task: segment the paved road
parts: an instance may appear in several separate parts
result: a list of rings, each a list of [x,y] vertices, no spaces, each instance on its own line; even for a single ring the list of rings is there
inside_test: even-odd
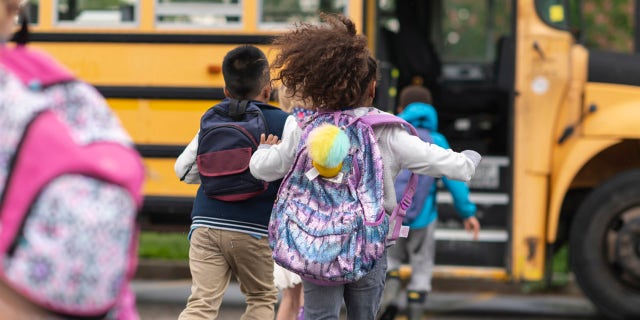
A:
[[[488,287],[480,289],[475,288],[472,292],[466,292],[462,290],[442,292],[434,292],[430,295],[424,319],[436,320],[440,319],[453,320],[489,319],[539,320],[546,319],[550,320],[577,319],[599,319],[594,306],[579,293],[523,294],[501,290],[495,290]],[[162,320],[177,319],[189,294],[190,288],[190,280],[154,281],[138,281],[133,284],[137,297],[141,319]],[[238,320],[244,309],[244,299],[236,283],[232,283],[224,297],[220,320]],[[396,320],[406,319],[406,317],[400,316]]]

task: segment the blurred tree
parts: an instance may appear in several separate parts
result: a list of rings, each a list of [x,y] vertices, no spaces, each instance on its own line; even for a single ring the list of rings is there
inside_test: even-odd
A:
[[[633,17],[635,0],[585,0],[582,5],[583,13],[583,30],[585,46],[592,48],[622,52],[632,52],[633,48],[633,31],[634,23],[638,23]]]

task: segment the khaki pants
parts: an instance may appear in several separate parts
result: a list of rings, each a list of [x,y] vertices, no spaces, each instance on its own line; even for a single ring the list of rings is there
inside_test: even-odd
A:
[[[245,233],[200,227],[193,231],[190,241],[189,264],[192,277],[191,295],[188,299],[186,308],[180,315],[179,320],[196,319],[216,319],[225,292],[233,274],[239,282],[241,291],[245,295],[247,306],[241,319],[269,320],[275,317],[275,305],[277,298],[277,290],[274,285],[272,252],[269,247],[267,236],[259,239]]]

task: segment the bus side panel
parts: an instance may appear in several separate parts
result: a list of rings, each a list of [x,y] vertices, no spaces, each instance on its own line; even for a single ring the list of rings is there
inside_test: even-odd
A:
[[[152,43],[86,43],[64,42],[39,42],[34,45],[52,54],[62,63],[70,67],[78,77],[95,85],[139,86],[200,87],[207,88],[224,86],[221,70],[222,61],[226,53],[237,46],[229,44],[174,44]],[[266,54],[270,52],[266,46],[259,46]]]

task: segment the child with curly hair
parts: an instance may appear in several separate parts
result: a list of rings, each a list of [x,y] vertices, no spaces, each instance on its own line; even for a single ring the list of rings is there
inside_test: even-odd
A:
[[[272,66],[276,71],[276,79],[292,91],[293,95],[311,103],[318,112],[369,112],[373,104],[377,75],[377,65],[368,48],[366,38],[357,34],[354,23],[348,18],[338,15],[321,15],[325,23],[320,25],[300,24],[292,31],[281,35],[273,41],[279,52]],[[424,142],[398,125],[386,125],[373,128],[384,166],[382,180],[384,195],[379,201],[389,215],[397,204],[395,196],[394,183],[395,178],[402,168],[407,168],[416,173],[467,181],[471,179],[481,156],[474,151],[469,150],[459,153]],[[348,319],[374,319],[378,309],[385,282],[386,254],[375,262],[372,270],[356,281],[329,285],[303,279],[305,319],[338,319],[343,301],[346,305]],[[295,118],[290,116],[285,125],[281,141],[270,135],[261,137],[261,145],[251,158],[250,167],[252,174],[257,178],[267,181],[283,178],[291,169],[299,148],[302,131]]]

